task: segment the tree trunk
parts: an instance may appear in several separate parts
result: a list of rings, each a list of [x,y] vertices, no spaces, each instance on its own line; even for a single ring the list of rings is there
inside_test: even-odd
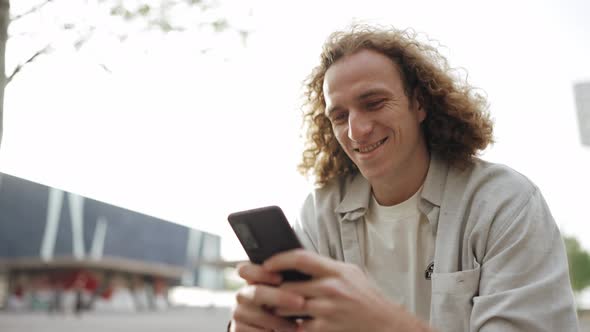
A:
[[[2,140],[3,126],[3,119],[4,97],[4,92],[6,84],[6,77],[5,64],[6,44],[8,37],[8,27],[10,19],[10,0],[0,0],[0,145]]]

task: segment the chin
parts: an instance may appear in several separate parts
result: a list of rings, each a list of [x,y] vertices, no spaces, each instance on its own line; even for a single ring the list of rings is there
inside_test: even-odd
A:
[[[392,174],[392,169],[396,168],[390,163],[385,163],[381,162],[377,167],[366,167],[362,168],[357,166],[360,172],[365,178],[371,182],[376,181],[387,178]]]
[[[366,170],[359,169],[360,172],[362,176],[370,182],[372,183],[373,181],[383,177],[383,173],[381,172],[377,172],[373,170]]]

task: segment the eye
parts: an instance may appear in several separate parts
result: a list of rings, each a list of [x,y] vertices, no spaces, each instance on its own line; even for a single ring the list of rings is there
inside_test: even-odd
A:
[[[366,108],[370,110],[376,110],[382,107],[385,101],[385,99],[378,99],[380,100],[371,101],[366,104]]]
[[[330,119],[334,124],[339,124],[347,121],[348,116],[348,112],[342,111],[336,111],[331,114]]]

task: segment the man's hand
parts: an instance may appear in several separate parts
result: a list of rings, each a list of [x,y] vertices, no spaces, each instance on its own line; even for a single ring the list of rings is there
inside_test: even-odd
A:
[[[311,281],[283,283],[279,289],[304,296],[306,300],[301,310],[291,311],[280,310],[282,314],[291,312],[304,313],[313,317],[313,319],[301,322],[297,331],[315,332],[348,331],[429,331],[428,326],[396,304],[389,301],[376,289],[363,272],[357,266],[332,260],[304,250],[295,250],[273,256],[262,265],[266,273],[276,273],[283,270],[295,269],[313,276]]]
[[[238,332],[242,331],[247,332],[276,330],[283,331],[296,331],[297,324],[273,314],[275,310],[298,311],[303,307],[304,301],[303,296],[281,289],[277,287],[282,281],[281,275],[276,272],[269,272],[263,269],[261,266],[250,263],[246,263],[238,266],[238,274],[249,284],[238,291],[236,298],[237,304],[233,312],[230,331]]]

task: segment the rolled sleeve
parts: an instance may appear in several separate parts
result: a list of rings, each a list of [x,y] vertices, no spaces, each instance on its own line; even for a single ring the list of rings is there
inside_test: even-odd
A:
[[[578,326],[573,295],[570,284],[567,259],[564,244],[559,231],[543,198],[536,189],[511,220],[499,221],[494,222],[489,235],[487,249],[481,265],[481,272],[479,294],[473,298],[473,306],[470,322],[470,331],[578,331]]]

